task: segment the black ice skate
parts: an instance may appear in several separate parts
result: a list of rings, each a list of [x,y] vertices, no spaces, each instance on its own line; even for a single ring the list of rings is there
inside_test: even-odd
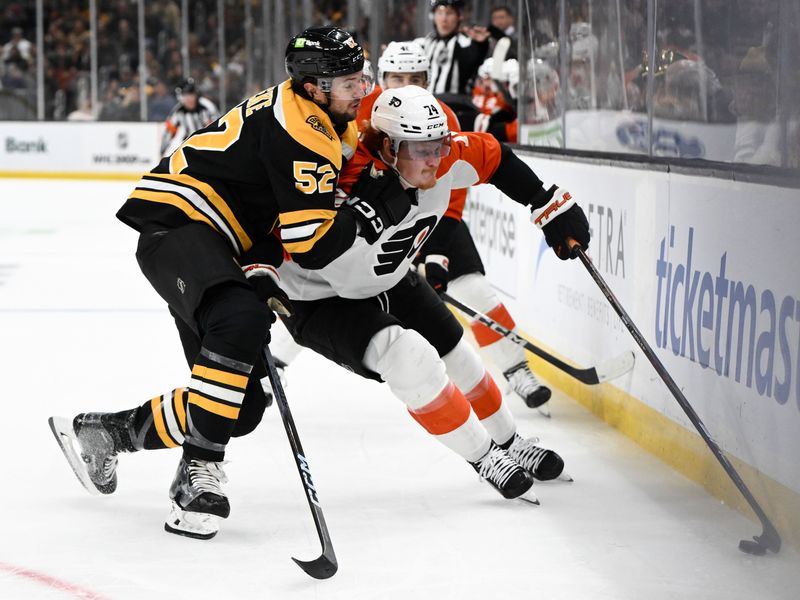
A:
[[[220,485],[227,482],[227,478],[222,468],[223,463],[192,459],[182,457],[169,493],[172,500],[171,512],[165,523],[165,531],[198,539],[209,539],[215,536],[219,529],[219,520],[229,517],[230,509],[229,502]]]
[[[531,370],[527,362],[523,362],[512,367],[503,373],[511,389],[521,397],[529,408],[537,408],[546,416],[550,416],[549,411],[542,406],[551,398],[551,390],[547,387],[541,384]]]
[[[563,472],[564,466],[564,461],[556,452],[534,445],[540,440],[536,437],[525,439],[516,433],[510,441],[503,445],[509,455],[536,479],[542,481],[547,481],[559,478],[568,481],[572,481],[571,477]]]
[[[118,413],[82,413],[70,420],[59,417],[50,417],[48,421],[52,431],[70,465],[81,483],[92,494],[112,494],[117,488],[117,454],[121,452],[135,452],[131,434],[135,414],[135,410]]]
[[[518,498],[534,504],[540,503],[531,489],[533,482],[532,476],[500,447],[493,443],[488,452],[480,459],[472,465],[482,479],[489,483],[507,499],[513,499]]]

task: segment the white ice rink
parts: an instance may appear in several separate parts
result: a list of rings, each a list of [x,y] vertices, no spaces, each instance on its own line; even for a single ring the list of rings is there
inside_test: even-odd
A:
[[[105,498],[88,496],[72,473],[47,427],[47,416],[130,408],[188,381],[188,372],[170,316],[138,270],[134,256],[136,235],[113,217],[133,183],[0,180],[0,362],[4,387],[0,439],[2,449],[0,531],[0,599],[47,599],[266,598],[331,599],[648,599],[796,599],[800,597],[800,555],[789,546],[776,555],[754,558],[737,551],[738,539],[760,533],[760,527],[659,462],[568,398],[555,394],[549,421],[510,398],[522,434],[538,436],[563,456],[576,483],[536,484],[541,507],[506,501],[478,479],[465,462],[429,438],[382,385],[364,381],[306,350],[289,369],[287,393],[319,493],[340,565],[339,573],[327,582],[310,579],[289,558],[315,559],[320,548],[277,409],[270,408],[257,432],[229,444],[227,469],[232,513],[215,540],[199,541],[166,534],[162,525],[168,509],[167,491],[180,454],[173,449],[121,456],[118,492]]]

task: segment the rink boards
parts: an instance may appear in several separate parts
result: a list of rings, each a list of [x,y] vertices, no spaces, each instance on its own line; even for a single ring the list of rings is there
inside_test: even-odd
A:
[[[592,232],[591,259],[721,447],[727,452],[760,502],[789,538],[800,541],[800,438],[796,433],[800,428],[800,273],[794,256],[800,212],[797,190],[771,186],[632,168],[559,160],[523,154],[523,158],[548,186],[556,182],[571,191],[587,213]],[[484,260],[488,276],[510,306],[522,329],[537,341],[578,365],[591,366],[632,348],[637,358],[633,371],[608,385],[592,387],[581,385],[553,368],[537,363],[547,378],[600,416],[725,501],[749,511],[677,403],[580,262],[562,263],[544,244],[543,237],[529,221],[529,212],[488,185],[472,190],[466,218]]]

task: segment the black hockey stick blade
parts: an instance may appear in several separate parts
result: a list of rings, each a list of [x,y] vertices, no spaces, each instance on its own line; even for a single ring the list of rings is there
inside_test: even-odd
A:
[[[338,571],[338,563],[331,549],[331,556],[322,555],[316,559],[311,561],[302,561],[292,556],[292,560],[304,571],[310,576],[316,579],[327,579],[333,576]]]
[[[325,520],[307,460],[305,456],[281,382],[275,366],[275,361],[266,343],[262,349],[262,357],[270,380],[274,395],[287,435],[295,460],[298,471],[305,490],[307,499],[322,547],[322,554],[317,558],[311,561],[302,561],[292,556],[293,561],[310,576],[319,579],[326,579],[331,577],[338,571],[338,564]]]
[[[572,377],[587,385],[595,385],[619,377],[631,369],[634,365],[635,357],[632,351],[627,351],[595,367],[585,368],[577,368],[568,364],[535,345],[528,340],[501,325],[486,315],[462,303],[446,293],[442,293],[441,297],[447,302],[457,308],[462,312],[514,343],[521,346]]]
[[[692,423],[728,476],[748,503],[762,524],[763,530],[761,536],[754,536],[752,540],[740,540],[739,549],[749,554],[762,555],[768,550],[778,553],[781,546],[781,539],[774,526],[736,470],[711,436],[703,423],[676,383],[609,287],[580,245],[572,240],[570,244],[574,255],[578,256],[589,273],[654,368]]]

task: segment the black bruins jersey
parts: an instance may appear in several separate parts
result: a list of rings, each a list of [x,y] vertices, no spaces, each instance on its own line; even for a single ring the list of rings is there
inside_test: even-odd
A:
[[[337,131],[328,115],[316,104],[295,94],[288,81],[258,93],[235,107],[215,122],[191,135],[180,147],[141,179],[116,216],[137,231],[150,224],[174,228],[195,221],[203,222],[225,238],[237,256],[247,253],[258,241],[268,238],[278,224],[284,249],[298,262],[313,265],[321,259],[316,254],[330,251],[330,243],[318,243],[331,229],[335,215],[335,190],[342,163],[353,156],[358,140],[356,122],[352,121]]]

